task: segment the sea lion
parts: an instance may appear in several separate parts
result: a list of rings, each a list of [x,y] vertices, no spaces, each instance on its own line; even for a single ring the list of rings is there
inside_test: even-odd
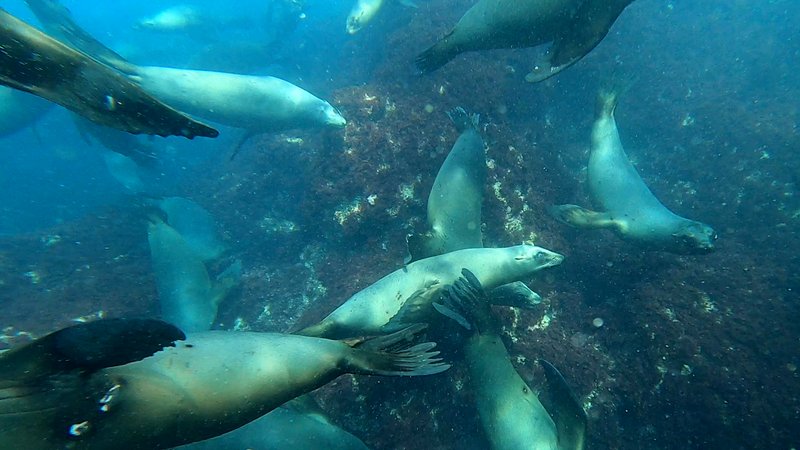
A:
[[[430,230],[423,234],[413,234],[408,236],[408,249],[412,261],[461,249],[483,247],[481,225],[481,209],[487,172],[484,142],[478,130],[479,116],[475,114],[468,114],[463,108],[454,108],[448,115],[460,134],[438,172],[427,201],[427,222]]]
[[[298,128],[324,127],[343,128],[347,122],[332,105],[299,87],[279,78],[268,76],[254,76],[208,71],[149,66],[139,66],[131,76],[143,88],[164,102],[189,113],[214,122],[255,132],[270,132]]]
[[[520,280],[539,270],[560,264],[564,256],[527,243],[518,246],[503,248],[478,248],[459,250],[413,262],[387,275],[365,289],[355,294],[320,322],[301,330],[298,334],[331,338],[374,334],[404,326],[410,323],[427,321],[433,313],[431,305],[441,286],[455,281],[459,276],[461,268],[465,267],[472,271],[488,289]]]
[[[176,5],[160,11],[154,15],[143,18],[135,24],[135,28],[163,31],[184,31],[189,28],[193,28],[202,25],[204,21],[201,13],[194,6],[188,5]]]
[[[219,304],[238,283],[240,267],[234,264],[216,278],[212,279],[204,262],[203,255],[177,231],[158,217],[151,217],[148,229],[148,240],[160,303],[162,318],[188,332],[204,331],[210,329],[217,314]]]
[[[434,45],[419,55],[416,61],[417,67],[423,72],[432,72],[463,52],[505,48],[520,48],[531,47],[554,42],[544,60],[534,65],[536,71],[525,78],[531,82],[541,81],[557,73],[575,62],[595,47],[606,34],[618,15],[632,0],[479,0],[461,18],[451,31]]]
[[[98,124],[112,127],[135,134],[178,135],[192,139],[196,136],[216,137],[219,133],[212,128],[194,120],[150,96],[135,83],[123,75],[83,53],[67,46],[43,33],[0,8],[0,84],[37,95],[67,108]]]
[[[589,0],[582,3],[570,24],[568,30],[560,33],[556,36],[552,45],[544,56],[537,59],[530,73],[526,75],[525,80],[532,83],[539,82],[551,77],[577,62],[597,46],[608,33],[611,27],[626,7],[635,0]]]
[[[162,331],[147,339],[141,335],[126,333],[109,340],[102,321],[95,328],[70,340],[47,337],[0,355],[0,447],[9,449],[46,450],[57,448],[84,449],[162,449],[210,438],[235,429],[261,416],[289,400],[319,387],[345,373],[415,376],[439,373],[450,367],[435,358],[434,343],[413,344],[410,340],[425,327],[418,325],[391,335],[345,342],[283,334],[212,331],[188,336],[177,344],[138,360],[156,350],[153,343],[163,345],[163,335],[180,340]],[[121,349],[132,352],[135,356],[119,353]],[[70,327],[55,334],[70,333]]]
[[[129,62],[89,35],[76,24],[69,11],[54,0],[27,0],[45,28],[70,44],[124,73],[133,81],[157,98],[172,106],[216,123],[244,129],[248,131],[247,137],[257,132],[271,132],[295,128],[324,127],[343,128],[347,122],[332,105],[297,86],[276,77],[243,75],[230,73],[149,66],[139,66]]]
[[[347,33],[352,35],[357,33],[371,21],[383,6],[386,0],[356,0],[355,4],[348,15],[346,29]],[[417,8],[417,6],[412,0],[399,0],[400,3],[408,7]]]
[[[207,440],[178,447],[174,450],[209,450],[232,449],[282,450],[368,450],[367,446],[355,436],[331,422],[316,402],[308,395],[304,395],[288,402],[256,420],[228,433]]]
[[[427,222],[429,229],[426,233],[407,235],[408,252],[407,263],[453,251],[469,248],[482,248],[482,209],[484,187],[487,174],[485,151],[485,145],[479,130],[480,118],[478,114],[469,114],[462,108],[458,107],[448,112],[448,116],[456,127],[460,134],[438,172],[427,201]],[[492,298],[498,301],[498,304],[529,308],[542,302],[540,296],[531,290],[520,280],[507,285],[499,286],[492,291]]]
[[[587,419],[584,411],[556,369],[548,363],[542,362],[553,399],[556,422],[534,392],[519,375],[512,363],[501,337],[501,330],[489,306],[489,299],[476,277],[464,268],[462,277],[446,289],[442,302],[435,305],[439,310],[471,331],[464,346],[464,355],[479,414],[486,436],[493,450],[580,450],[584,448],[586,425]]]
[[[48,112],[54,104],[36,96],[14,89],[3,86],[0,86],[0,137],[4,137],[15,133],[32,125]]]
[[[703,254],[713,251],[717,234],[709,225],[676,215],[664,206],[651,192],[628,159],[621,142],[614,115],[618,96],[612,92],[601,92],[598,98],[596,117],[592,131],[590,157],[588,167],[588,184],[592,197],[603,208],[602,212],[593,211],[574,205],[561,205],[551,208],[552,216],[565,223],[583,229],[609,228],[622,238],[648,249],[661,250],[679,254]]]

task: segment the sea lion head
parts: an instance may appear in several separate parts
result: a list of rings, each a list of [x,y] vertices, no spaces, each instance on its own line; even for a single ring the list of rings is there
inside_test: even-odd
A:
[[[674,247],[669,250],[673,252],[681,254],[706,254],[712,252],[715,248],[714,244],[718,236],[715,230],[710,226],[701,222],[691,221],[687,221],[687,224],[678,231],[673,234]]]
[[[523,262],[527,267],[534,266],[536,271],[542,269],[559,265],[563,261],[564,257],[563,255],[553,252],[547,249],[530,244],[523,244],[517,247],[518,251],[514,258],[516,262]]]
[[[320,106],[318,112],[319,118],[321,122],[329,126],[337,128],[343,128],[347,124],[346,120],[336,108],[326,102],[325,104]]]

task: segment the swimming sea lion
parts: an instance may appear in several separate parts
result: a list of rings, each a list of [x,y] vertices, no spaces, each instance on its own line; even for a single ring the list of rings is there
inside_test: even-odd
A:
[[[608,33],[611,27],[622,12],[633,0],[589,0],[583,2],[570,24],[568,30],[560,33],[556,36],[552,45],[544,56],[535,62],[530,73],[526,75],[525,80],[532,83],[542,81],[560,72],[580,60],[598,45]]]
[[[325,127],[343,128],[347,122],[332,105],[297,86],[276,77],[243,75],[230,73],[149,66],[140,66],[130,63],[89,35],[76,24],[69,11],[54,0],[28,0],[29,4],[37,6],[32,9],[45,28],[70,44],[126,74],[142,88],[166,103],[188,113],[220,124],[247,129],[248,135],[258,132],[271,132],[294,128]]]
[[[163,136],[176,135],[191,138],[198,136],[214,137],[219,134],[216,130],[190,118],[150,96],[135,83],[120,73],[90,57],[63,44],[13,16],[0,7],[0,84],[31,93],[61,105],[99,124],[116,128],[135,134],[155,134]]]
[[[420,234],[412,234],[407,237],[409,255],[406,263],[449,252],[469,248],[482,248],[482,216],[481,212],[484,188],[487,172],[484,142],[479,131],[479,114],[469,114],[462,108],[458,107],[448,112],[448,116],[460,132],[459,136],[439,170],[436,177],[427,201],[427,223],[430,231]],[[540,303],[541,299],[539,295],[532,291],[520,281],[496,287],[492,292],[492,298],[503,305],[529,308]]]
[[[484,141],[478,131],[479,115],[469,114],[461,108],[456,108],[447,114],[461,133],[438,172],[427,201],[427,220],[430,230],[423,234],[413,234],[408,237],[408,248],[412,261],[461,249],[483,247],[481,225],[481,209],[487,173]]]
[[[472,271],[488,289],[520,280],[539,270],[561,264],[563,256],[543,248],[527,244],[504,248],[478,248],[459,250],[413,262],[389,274],[350,298],[320,322],[297,332],[304,335],[324,337],[345,337],[379,333],[415,322],[426,321],[433,313],[431,305],[440,288],[446,284],[452,283],[459,277],[461,268],[465,267]]]
[[[417,376],[442,372],[450,367],[436,359],[432,343],[414,344],[409,341],[425,327],[418,325],[391,335],[347,342],[273,333],[206,332],[188,336],[185,340],[138,361],[130,362],[154,351],[153,344],[164,340],[129,334],[107,341],[102,321],[95,329],[72,341],[48,338],[0,355],[0,447],[9,449],[50,450],[57,448],[84,449],[164,449],[217,436],[250,422],[289,400],[319,387],[345,373]],[[136,352],[137,358],[110,358],[121,350]],[[87,359],[86,350],[100,350]],[[99,346],[97,340],[108,343]]]
[[[442,66],[462,52],[506,48],[525,48],[553,42],[548,56],[542,62],[535,64],[535,72],[525,78],[530,82],[541,81],[557,73],[578,60],[595,47],[606,34],[616,18],[632,0],[479,0],[461,18],[451,31],[433,46],[419,55],[416,61],[417,67],[423,72],[431,72]]]
[[[160,11],[152,16],[143,18],[136,23],[135,28],[141,28],[162,31],[184,31],[188,28],[197,27],[203,23],[202,16],[195,6],[187,5],[176,5]]]
[[[579,228],[609,228],[622,238],[647,248],[682,254],[701,254],[713,251],[717,234],[709,225],[676,215],[660,203],[645,184],[627,157],[621,142],[614,116],[617,100],[616,93],[603,92],[599,95],[595,120],[592,132],[590,157],[588,167],[588,184],[592,197],[603,208],[602,212],[593,211],[574,205],[562,205],[551,208],[551,213],[560,221]]]
[[[139,66],[131,76],[143,88],[164,102],[189,113],[217,123],[259,132],[267,132],[298,128],[323,127],[343,128],[347,122],[332,105],[297,86],[276,77],[243,75],[219,72],[148,66]]]
[[[383,6],[386,0],[356,0],[355,4],[351,10],[347,19],[346,29],[349,35],[355,34],[370,22]],[[418,7],[412,0],[399,0],[403,5],[415,8]]]
[[[34,124],[53,106],[53,103],[33,95],[14,89],[3,86],[0,86],[0,137],[4,137],[15,133]]]
[[[218,450],[222,449],[293,450],[368,450],[367,446],[355,436],[331,422],[310,394],[293,399],[265,415],[235,430],[207,440],[177,447],[174,450]]]
[[[493,450],[580,450],[584,448],[586,421],[585,413],[558,372],[548,363],[543,363],[550,388],[558,415],[558,426],[537,396],[518,374],[502,341],[500,327],[490,309],[489,300],[480,283],[466,268],[462,277],[446,290],[442,304],[436,304],[437,309],[463,325],[471,331],[464,347],[464,355],[479,414],[486,436]]]
[[[239,281],[239,267],[235,264],[214,279],[210,277],[202,254],[176,230],[156,217],[152,217],[148,229],[148,235],[152,264],[158,292],[162,318],[188,332],[204,331],[210,329],[217,314],[219,304]]]

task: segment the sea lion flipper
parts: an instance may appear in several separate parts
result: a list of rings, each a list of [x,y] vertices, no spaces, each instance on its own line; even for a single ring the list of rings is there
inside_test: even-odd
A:
[[[466,130],[471,129],[478,130],[480,123],[480,115],[476,113],[469,113],[461,107],[455,107],[446,113],[459,132],[463,132]]]
[[[587,425],[587,416],[580,403],[559,371],[547,361],[540,358],[539,362],[544,370],[547,381],[547,393],[551,400],[550,408],[546,408],[556,424],[558,436],[558,449],[563,450],[583,450],[585,443],[585,437]]]
[[[149,319],[105,319],[78,324],[62,329],[0,355],[0,379],[38,378],[69,370],[79,369],[93,371],[107,367],[122,365],[143,359],[169,346],[173,346],[175,341],[185,339],[185,334],[175,326],[159,320]]]
[[[516,307],[528,309],[532,309],[538,306],[542,300],[540,295],[533,291],[522,282],[518,281],[512,283],[500,286],[491,291],[491,304],[498,305]]]
[[[452,30],[435,44],[418,55],[415,61],[416,66],[421,73],[429,73],[434,71],[447,63],[460,53],[459,51],[450,44],[449,39],[453,34],[454,30]]]
[[[553,206],[549,208],[549,212],[553,217],[561,222],[577,228],[590,229],[619,227],[622,226],[606,212],[599,212],[591,210],[576,205],[567,204]]]
[[[407,327],[412,324],[418,323],[427,322],[431,315],[431,310],[432,298],[441,290],[441,284],[435,283],[416,291],[407,299],[395,315],[390,319],[388,323],[381,328],[381,332],[394,332]]]
[[[378,375],[393,375],[418,376],[436,374],[449,369],[450,365],[442,362],[440,358],[436,358],[438,351],[431,351],[437,344],[430,342],[417,344],[413,342],[417,335],[428,327],[424,324],[416,324],[391,334],[362,340],[354,345],[351,353],[346,361],[348,365],[347,371],[352,373]]]
[[[461,277],[448,287],[442,296],[441,303],[435,303],[433,308],[468,329],[474,330],[479,333],[494,328],[494,320],[489,303],[489,299],[480,282],[470,270],[463,268]]]

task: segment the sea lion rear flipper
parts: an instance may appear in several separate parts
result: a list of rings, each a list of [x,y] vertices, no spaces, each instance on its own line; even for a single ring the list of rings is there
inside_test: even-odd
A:
[[[417,323],[423,323],[428,321],[432,315],[431,306],[433,297],[440,291],[441,286],[437,281],[413,293],[404,303],[399,310],[381,329],[382,332],[391,333],[406,328],[411,325]]]
[[[539,362],[544,370],[547,381],[547,388],[546,392],[550,398],[551,402],[550,408],[546,408],[556,424],[558,436],[558,450],[582,450],[585,445],[585,437],[587,425],[587,416],[580,403],[559,371],[547,361],[540,359]]]
[[[352,344],[352,352],[345,361],[347,365],[345,370],[349,373],[379,375],[390,375],[419,376],[439,373],[449,369],[450,365],[442,362],[440,358],[436,358],[438,351],[430,351],[437,345],[432,342],[414,344],[414,338],[428,326],[421,324],[416,324],[392,334],[361,340]]]
[[[93,371],[108,367],[121,365],[140,360],[149,356],[168,346],[173,346],[175,341],[185,339],[185,334],[175,326],[159,320],[149,319],[104,319],[71,326],[52,333],[21,347],[16,348],[0,355],[0,379],[37,378],[64,371],[79,369]]]
[[[540,295],[533,291],[521,281],[515,282],[500,286],[491,291],[491,304],[529,309],[532,309],[538,306],[542,300]]]
[[[607,212],[599,212],[580,207],[576,205],[566,204],[553,206],[549,208],[549,212],[554,218],[561,222],[578,228],[587,229],[610,228],[620,226]]]

